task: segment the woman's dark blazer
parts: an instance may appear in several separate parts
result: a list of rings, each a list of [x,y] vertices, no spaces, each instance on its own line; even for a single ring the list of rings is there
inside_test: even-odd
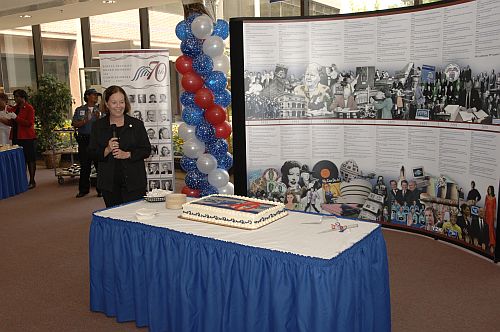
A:
[[[124,117],[124,125],[121,130],[119,140],[121,150],[131,152],[131,158],[121,160],[122,166],[122,170],[127,191],[131,191],[143,189],[146,190],[147,184],[144,160],[150,156],[151,146],[146,130],[142,121],[125,114]],[[108,191],[113,191],[114,173],[116,160],[111,153],[104,157],[104,151],[113,135],[113,131],[110,125],[109,115],[96,121],[92,127],[89,146],[89,154],[93,160],[98,160],[98,166],[97,189]]]

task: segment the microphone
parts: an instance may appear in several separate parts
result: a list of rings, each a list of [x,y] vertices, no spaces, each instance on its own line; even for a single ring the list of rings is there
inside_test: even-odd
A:
[[[116,124],[111,124],[111,127],[110,125],[112,132],[112,138],[117,138],[116,126],[117,128]]]

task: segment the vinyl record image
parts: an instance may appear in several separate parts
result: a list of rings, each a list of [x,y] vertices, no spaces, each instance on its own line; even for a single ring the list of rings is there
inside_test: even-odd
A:
[[[312,171],[314,179],[315,178],[325,180],[337,180],[339,175],[339,172],[337,167],[333,162],[326,160],[321,160],[315,164]]]

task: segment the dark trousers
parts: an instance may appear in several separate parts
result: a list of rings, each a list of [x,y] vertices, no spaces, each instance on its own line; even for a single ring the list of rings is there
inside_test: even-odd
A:
[[[88,151],[89,139],[89,135],[78,135],[77,139],[78,145],[78,155],[80,163],[79,191],[81,193],[88,193],[90,190],[90,182],[91,166],[93,162],[97,172],[97,162],[92,160],[89,156]]]
[[[103,197],[106,207],[111,207],[123,204],[129,202],[142,199],[146,193],[146,188],[142,189],[133,191],[127,191],[125,185],[115,185],[112,191],[103,190],[102,193]]]

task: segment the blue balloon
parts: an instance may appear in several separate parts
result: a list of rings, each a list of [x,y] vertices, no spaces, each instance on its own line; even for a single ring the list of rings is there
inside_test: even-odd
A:
[[[211,185],[207,182],[207,185],[203,186],[203,188],[201,188],[201,192],[200,194],[202,197],[214,194],[218,194],[218,189],[215,187]]]
[[[227,108],[231,103],[231,94],[226,88],[225,90],[219,91],[218,92],[214,94],[214,99],[215,103],[219,105],[224,108]]]
[[[228,151],[228,144],[226,140],[224,139],[218,139],[213,142],[207,145],[207,151],[215,157],[217,158],[221,158],[225,156]]]
[[[181,104],[185,107],[191,107],[196,106],[194,99],[195,96],[194,93],[189,92],[187,91],[183,91],[180,97]]]
[[[204,113],[203,109],[202,109],[197,106],[189,106],[191,107],[186,107],[182,112],[182,117],[183,121],[189,125],[193,126],[197,126],[204,122]]]
[[[203,46],[202,41],[194,37],[189,37],[181,42],[180,48],[183,54],[187,55],[193,58],[197,57],[198,55],[202,54],[203,50],[202,48]]]
[[[219,158],[220,157],[216,157],[217,161],[217,167],[222,169],[229,170],[233,165],[233,157],[229,152],[225,155],[223,156]]]
[[[192,66],[195,71],[199,74],[203,76],[207,75],[212,72],[213,68],[213,61],[211,57],[203,53],[193,59],[193,63]]]
[[[225,74],[223,72],[219,71],[213,71],[206,77],[205,82],[206,87],[213,91],[214,93],[215,94],[225,89],[227,84],[227,78]]]
[[[183,20],[176,25],[175,31],[176,35],[181,41],[185,40],[190,37],[193,37],[191,30],[190,25],[187,24],[185,20]]]
[[[212,34],[213,35],[221,37],[223,40],[227,39],[229,35],[229,23],[226,21],[222,19],[218,19],[214,28],[214,30]]]
[[[202,173],[197,170],[193,170],[188,172],[187,172],[184,180],[186,185],[191,188],[196,189],[200,189],[205,186],[208,182],[208,180],[207,175]]]
[[[180,163],[181,168],[186,172],[189,172],[197,169],[196,161],[198,160],[191,158],[190,158],[186,156],[182,156]]]
[[[195,130],[195,134],[198,139],[203,142],[211,142],[215,140],[215,128],[209,123],[204,121],[204,122],[197,126]]]

